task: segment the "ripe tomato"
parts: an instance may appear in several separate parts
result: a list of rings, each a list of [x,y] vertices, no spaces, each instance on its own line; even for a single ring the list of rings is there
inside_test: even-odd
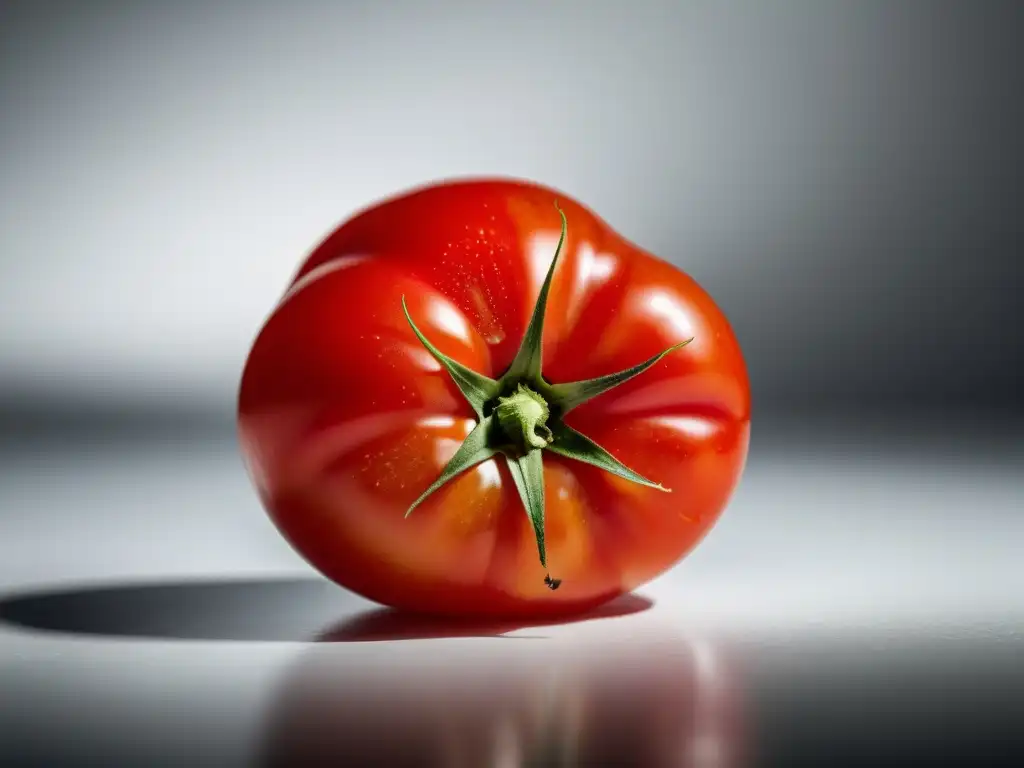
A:
[[[550,188],[511,180],[466,180],[419,188],[365,210],[337,229],[308,257],[255,340],[240,383],[239,416],[242,453],[266,509],[287,540],[328,578],[372,600],[405,609],[464,615],[548,616],[586,610],[651,580],[689,552],[715,523],[741,476],[749,443],[750,390],[740,348],[723,313],[692,278],[623,239],[587,208]]]

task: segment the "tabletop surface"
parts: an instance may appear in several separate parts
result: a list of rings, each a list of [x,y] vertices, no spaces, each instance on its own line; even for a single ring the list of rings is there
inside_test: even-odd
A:
[[[26,440],[0,456],[0,765],[292,765],[315,756],[346,765],[512,766],[517,765],[1020,765],[1024,750],[1024,594],[1020,550],[1024,537],[1024,484],[1019,443],[990,433],[968,436],[949,450],[922,434],[876,442],[866,433],[809,440],[807,429],[755,443],[742,487],[712,535],[682,564],[646,587],[575,622],[548,625],[422,620],[387,611],[320,579],[280,538],[259,508],[230,438],[198,436]]]

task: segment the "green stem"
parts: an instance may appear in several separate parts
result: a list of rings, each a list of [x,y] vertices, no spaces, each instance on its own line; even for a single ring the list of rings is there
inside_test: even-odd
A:
[[[546,401],[538,394],[528,387],[520,383],[513,395],[499,398],[495,414],[505,434],[520,454],[547,447],[553,440],[552,431],[546,425],[550,412]]]

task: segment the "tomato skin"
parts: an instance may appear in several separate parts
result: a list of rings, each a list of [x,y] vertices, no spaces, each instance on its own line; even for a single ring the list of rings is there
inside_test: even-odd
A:
[[[586,208],[555,190],[516,180],[469,180],[424,187],[378,204],[343,224],[310,255],[258,335],[244,369],[239,396],[239,428],[243,455],[266,509],[288,541],[328,578],[376,602],[416,611],[465,615],[548,616],[583,611],[633,589],[669,568],[694,547],[714,524],[739,481],[749,445],[750,388],[739,345],[723,313],[690,277],[626,241]],[[554,593],[545,586],[530,524],[504,462],[494,458],[460,475],[405,518],[405,510],[436,477],[474,424],[474,414],[448,375],[415,338],[400,309],[403,295],[418,326],[445,355],[496,379],[514,358],[560,233],[556,200],[568,218],[568,234],[552,286],[544,329],[544,375],[551,382],[583,380],[627,368],[689,337],[695,339],[640,376],[570,412],[565,420],[636,471],[674,491],[669,494],[627,482],[595,468],[544,452],[548,566],[563,585]]]

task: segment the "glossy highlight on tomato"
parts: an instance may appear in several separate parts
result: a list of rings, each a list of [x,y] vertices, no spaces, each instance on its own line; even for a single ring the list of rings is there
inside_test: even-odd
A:
[[[741,477],[749,441],[751,396],[741,350],[723,313],[691,277],[625,240],[589,210],[559,191],[523,181],[471,179],[425,186],[374,205],[339,227],[306,260],[253,343],[238,394],[242,453],[265,508],[284,536],[318,570],[341,585],[378,602],[415,611],[461,615],[548,616],[584,611],[652,580],[689,552],[716,522]]]

